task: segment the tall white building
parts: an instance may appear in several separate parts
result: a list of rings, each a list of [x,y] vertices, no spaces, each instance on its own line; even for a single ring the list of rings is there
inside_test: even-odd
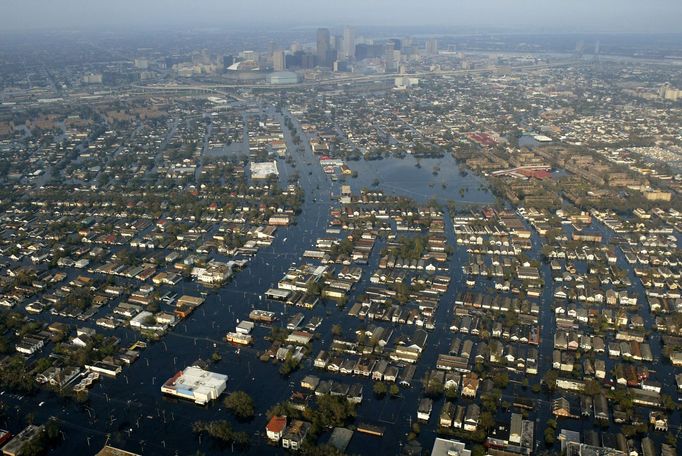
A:
[[[284,51],[280,50],[274,51],[272,56],[273,64],[273,69],[277,72],[286,70],[286,64]]]
[[[345,26],[343,34],[343,57],[349,60],[354,59],[355,55],[355,44],[354,31],[350,26]]]
[[[434,55],[438,54],[438,43],[436,39],[432,38],[433,39],[428,39],[426,42],[426,53],[429,55]]]

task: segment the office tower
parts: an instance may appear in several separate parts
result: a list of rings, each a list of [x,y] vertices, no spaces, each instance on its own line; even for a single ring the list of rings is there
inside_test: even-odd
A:
[[[234,63],[234,57],[231,55],[224,55],[223,58],[223,68],[226,69]]]
[[[343,57],[348,60],[351,60],[355,58],[355,47],[354,30],[350,27],[344,27],[343,38]]]
[[[395,59],[395,43],[389,40],[386,44],[384,50],[384,55],[385,71],[388,72],[395,71],[397,67]]]
[[[319,28],[317,31],[317,49],[318,66],[329,66],[330,42],[330,34],[329,29],[325,28]]]
[[[274,71],[284,71],[286,68],[286,63],[284,51],[280,50],[277,50],[272,53],[273,67]]]
[[[426,42],[426,51],[428,55],[434,55],[438,54],[438,43],[436,39],[428,39]]]
[[[331,38],[331,49],[337,51],[338,54],[341,55],[342,47],[342,36],[340,35],[333,35]]]

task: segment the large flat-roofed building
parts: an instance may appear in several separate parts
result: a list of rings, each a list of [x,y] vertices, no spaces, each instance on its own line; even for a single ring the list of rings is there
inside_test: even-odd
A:
[[[274,160],[271,162],[261,162],[251,163],[250,167],[252,179],[266,179],[271,176],[276,176],[279,174],[277,164]]]
[[[203,405],[219,397],[226,388],[227,376],[222,374],[215,373],[192,366],[177,373],[163,384],[161,388],[162,392],[167,394],[192,400],[198,404]]]
[[[465,443],[455,440],[451,440],[440,438],[436,438],[432,449],[431,456],[471,456],[471,451],[465,448]]]
[[[294,72],[284,71],[278,71],[268,75],[267,78],[268,83],[275,85],[292,84],[296,84],[299,82],[299,78],[298,74]]]
[[[2,447],[1,451],[3,455],[10,456],[18,456],[23,454],[25,447],[34,440],[40,437],[40,435],[44,430],[44,426],[29,425]]]

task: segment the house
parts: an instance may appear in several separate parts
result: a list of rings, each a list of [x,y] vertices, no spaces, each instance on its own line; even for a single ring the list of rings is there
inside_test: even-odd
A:
[[[417,415],[418,420],[424,421],[428,421],[432,412],[433,404],[432,400],[428,398],[421,398],[418,408]]]
[[[2,451],[3,455],[12,456],[18,456],[24,453],[25,448],[32,442],[40,437],[44,430],[44,426],[37,426],[29,424],[29,425],[2,447]]]
[[[570,404],[568,400],[564,397],[560,397],[552,401],[552,414],[557,417],[572,417]]]
[[[24,354],[31,355],[43,348],[44,344],[43,340],[37,337],[28,335],[23,337],[15,346],[15,349],[19,352]]]
[[[479,385],[479,380],[478,375],[472,372],[468,372],[463,376],[462,381],[462,388],[461,395],[464,397],[476,397]]]
[[[452,424],[455,408],[453,403],[449,402],[445,402],[441,411],[439,419],[439,425],[442,427],[450,427]]]
[[[466,411],[463,424],[464,430],[472,432],[476,430],[478,426],[480,418],[480,407],[476,404],[471,404],[467,407]]]
[[[384,360],[379,360],[375,365],[373,370],[372,373],[372,379],[375,381],[382,381],[387,368],[388,368],[388,361]]]
[[[455,410],[453,421],[453,426],[456,428],[461,429],[463,425],[464,421],[465,412],[466,408],[462,405],[457,405],[456,409]]]
[[[310,375],[306,375],[301,381],[301,387],[307,389],[312,390],[314,391],[320,383],[320,379],[316,376]]]
[[[312,340],[313,336],[312,334],[305,331],[294,331],[287,337],[286,342],[301,345],[307,345]]]
[[[510,425],[509,442],[517,445],[521,443],[522,431],[523,422],[522,415],[517,413],[512,413],[511,418]]]
[[[649,414],[649,423],[653,425],[655,430],[657,431],[668,432],[668,418],[666,414],[662,412],[658,411],[651,411]]]
[[[312,425],[308,422],[297,420],[293,420],[290,425],[286,429],[282,437],[282,447],[288,449],[295,451],[299,450]]]
[[[283,435],[286,427],[287,421],[286,416],[273,416],[270,420],[266,426],[266,433],[268,439],[274,442],[279,442]]]
[[[346,394],[347,401],[353,404],[360,404],[363,399],[363,385],[359,383],[355,383],[351,385]]]
[[[36,376],[36,380],[38,383],[49,384],[60,388],[63,387],[73,380],[80,372],[80,367],[58,367],[52,366]]]
[[[319,354],[317,356],[314,361],[314,366],[317,368],[325,369],[327,366],[329,362],[330,358],[329,354],[324,350],[321,350]]]
[[[594,363],[595,372],[595,376],[600,379],[604,379],[606,375],[606,364],[604,360],[600,359],[596,359]]]
[[[609,417],[608,402],[606,396],[602,394],[598,394],[600,395],[595,396],[593,404],[594,408],[594,415],[595,419],[602,421],[608,421]]]

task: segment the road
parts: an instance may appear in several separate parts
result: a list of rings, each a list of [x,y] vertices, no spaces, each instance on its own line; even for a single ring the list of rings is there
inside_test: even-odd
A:
[[[389,73],[383,74],[342,77],[316,81],[309,81],[297,84],[267,85],[241,84],[190,84],[184,85],[174,84],[152,85],[132,85],[133,88],[152,91],[203,91],[231,97],[235,95],[221,92],[224,89],[245,88],[267,90],[280,90],[290,88],[303,88],[330,85],[380,81],[399,77],[399,74]],[[497,71],[503,69],[486,67],[487,68],[420,72],[410,74],[405,76],[421,78],[445,76],[480,74]],[[514,72],[550,69],[580,63],[572,59],[549,64],[531,65],[503,68],[505,72],[510,71]]]

